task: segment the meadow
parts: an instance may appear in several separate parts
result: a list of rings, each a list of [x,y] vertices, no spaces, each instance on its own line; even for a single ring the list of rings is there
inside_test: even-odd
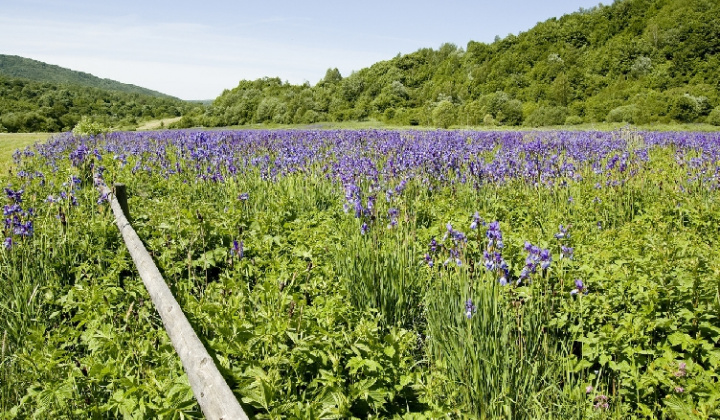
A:
[[[286,130],[118,132],[86,137],[62,134],[14,153],[16,171],[5,179],[3,241],[0,247],[0,414],[0,418],[191,418],[202,417],[182,369],[113,222],[105,197],[99,195],[90,174],[127,185],[131,220],[193,326],[249,415],[256,418],[716,418],[720,416],[720,237],[720,133],[617,131],[358,130]]]

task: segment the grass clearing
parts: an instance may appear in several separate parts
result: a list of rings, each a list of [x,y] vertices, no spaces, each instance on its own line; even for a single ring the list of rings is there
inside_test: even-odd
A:
[[[32,145],[36,142],[46,140],[53,134],[51,133],[0,133],[0,168],[3,168],[0,172],[0,180],[7,176],[9,171],[14,168],[14,163],[12,157],[12,155],[17,149]]]
[[[152,120],[141,123],[136,130],[155,130],[165,128],[171,124],[180,120],[182,117],[172,117],[174,118],[169,118]]]

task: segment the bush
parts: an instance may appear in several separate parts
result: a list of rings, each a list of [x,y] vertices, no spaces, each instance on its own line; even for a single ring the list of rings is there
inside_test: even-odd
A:
[[[638,122],[636,117],[639,113],[639,109],[636,105],[632,104],[633,105],[626,105],[615,108],[610,111],[606,117],[606,121],[609,122],[619,123],[624,122],[633,124]]]
[[[522,104],[519,100],[514,99],[505,102],[501,105],[500,109],[496,115],[497,120],[504,125],[516,126],[521,124],[523,119]]]
[[[717,107],[711,111],[707,118],[707,123],[716,126],[720,126],[720,106]]]
[[[76,135],[97,135],[103,133],[107,133],[108,129],[98,122],[92,121],[89,117],[85,116],[81,118],[81,119],[73,129],[72,132]]]
[[[578,125],[583,123],[584,121],[582,117],[576,115],[572,115],[567,117],[565,121],[565,125]]]
[[[524,125],[535,127],[557,125],[561,125],[565,122],[567,114],[566,108],[562,107],[538,107],[526,120]]]
[[[432,112],[433,121],[436,126],[443,128],[447,128],[454,123],[455,115],[455,107],[451,101],[447,100],[441,100],[437,105]]]
[[[676,97],[670,110],[670,116],[674,119],[681,122],[692,122],[700,115],[701,107],[700,103],[697,98],[688,94],[684,94],[684,95]]]

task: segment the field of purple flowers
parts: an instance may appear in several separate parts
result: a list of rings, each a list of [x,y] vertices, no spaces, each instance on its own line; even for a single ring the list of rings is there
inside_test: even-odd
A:
[[[720,416],[720,135],[715,133],[659,132],[591,132],[349,131],[245,131],[203,131],[119,132],[90,138],[62,134],[15,154],[18,170],[4,190],[3,246],[0,255],[0,323],[2,331],[0,418],[61,417],[191,418],[200,416],[183,371],[114,225],[106,201],[92,185],[92,174],[128,185],[131,220],[185,312],[248,413],[257,418],[443,417],[478,418],[704,418]]]

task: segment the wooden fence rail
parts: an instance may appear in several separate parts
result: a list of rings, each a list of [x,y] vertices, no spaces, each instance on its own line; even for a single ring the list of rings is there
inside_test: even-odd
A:
[[[179,355],[195,397],[207,419],[243,420],[248,418],[205,348],[185,316],[146,249],[126,217],[123,208],[127,209],[126,201],[121,205],[114,193],[97,177],[95,182],[102,195],[107,197],[115,217],[117,226],[121,234],[156,309],[160,315],[164,326],[176,351]],[[124,185],[119,188],[124,192]]]

